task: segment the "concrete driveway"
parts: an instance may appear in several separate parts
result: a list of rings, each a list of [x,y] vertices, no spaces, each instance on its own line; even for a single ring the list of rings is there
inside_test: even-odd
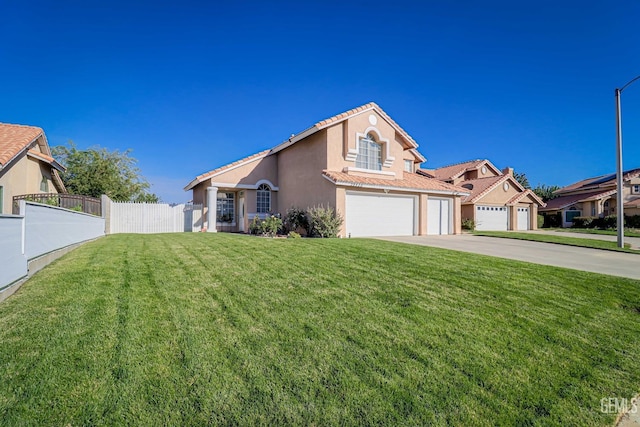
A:
[[[432,236],[383,237],[379,239],[385,240],[461,251],[560,267],[624,277],[640,280],[640,255],[602,250],[520,240],[479,236],[468,234],[460,235]]]

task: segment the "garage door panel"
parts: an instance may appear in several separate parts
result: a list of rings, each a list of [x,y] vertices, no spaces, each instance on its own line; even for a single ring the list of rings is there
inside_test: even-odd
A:
[[[445,235],[450,233],[451,203],[448,199],[429,198],[427,204],[427,235]]]
[[[530,225],[529,208],[527,208],[519,207],[517,213],[517,229],[520,230],[526,230],[530,229]]]
[[[476,206],[476,229],[480,231],[504,231],[508,230],[508,208],[505,206]]]
[[[415,234],[415,221],[416,201],[414,196],[405,196],[346,193],[346,234],[355,237],[380,236],[392,236],[411,235]]]

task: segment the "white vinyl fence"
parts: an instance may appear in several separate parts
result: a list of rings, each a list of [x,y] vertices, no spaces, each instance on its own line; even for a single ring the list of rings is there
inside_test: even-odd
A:
[[[200,231],[202,218],[202,205],[181,204],[175,205],[157,203],[114,202],[103,196],[103,203],[108,224],[108,234],[125,233],[163,233]]]
[[[28,274],[28,263],[41,256],[78,243],[104,236],[105,232],[105,223],[104,218],[56,207],[30,202],[20,201],[20,215],[0,215],[0,292]]]

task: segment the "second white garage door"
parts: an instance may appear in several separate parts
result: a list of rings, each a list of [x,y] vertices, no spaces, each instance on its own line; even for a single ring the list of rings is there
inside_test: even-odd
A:
[[[416,197],[412,196],[386,195],[381,194],[346,192],[346,230],[347,236],[355,237],[378,236],[393,236],[412,235],[416,234]]]
[[[504,231],[508,230],[508,208],[505,206],[476,206],[476,229],[482,231]]]
[[[517,222],[518,220],[517,229],[520,230],[527,230],[530,228],[529,225],[529,208],[519,207],[517,209]]]
[[[431,198],[428,199],[427,214],[427,235],[443,235],[450,234],[451,214],[451,203],[450,199],[445,199]]]

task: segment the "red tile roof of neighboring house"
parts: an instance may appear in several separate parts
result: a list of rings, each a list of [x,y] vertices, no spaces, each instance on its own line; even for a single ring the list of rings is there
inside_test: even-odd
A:
[[[429,178],[413,173],[404,173],[403,179],[388,179],[357,176],[342,172],[324,170],[322,175],[336,184],[357,187],[400,189],[439,192],[450,194],[468,194],[468,190],[464,188],[445,183],[439,180]]]
[[[560,189],[555,192],[557,194],[564,194],[570,192],[584,190],[592,190],[603,187],[609,187],[615,184],[616,178],[616,174],[614,173],[584,179],[575,183],[571,184]],[[623,172],[623,179],[626,180],[636,176],[640,176],[640,168],[628,170]]]
[[[62,172],[64,172],[66,168],[65,168],[61,165],[52,157],[43,153],[33,149],[29,149],[27,153],[30,156],[36,157],[40,160],[44,161],[52,166]]]
[[[604,198],[616,193],[616,190],[609,190],[603,191],[596,191],[587,193],[571,194],[566,195],[555,198],[548,201],[546,206],[543,210],[547,211],[556,210],[562,209],[575,203],[597,200]]]
[[[469,169],[474,169],[486,160],[480,159],[463,162],[435,169],[431,175],[438,179],[445,180],[453,179]]]
[[[31,145],[37,138],[44,135],[43,131],[40,127],[0,123],[0,168],[2,168]]]
[[[231,163],[215,169],[205,173],[198,176],[187,185],[184,189],[186,191],[190,190],[198,184],[218,174],[223,172],[234,168],[243,164],[260,158],[265,157],[272,151],[270,150],[264,150]]]

